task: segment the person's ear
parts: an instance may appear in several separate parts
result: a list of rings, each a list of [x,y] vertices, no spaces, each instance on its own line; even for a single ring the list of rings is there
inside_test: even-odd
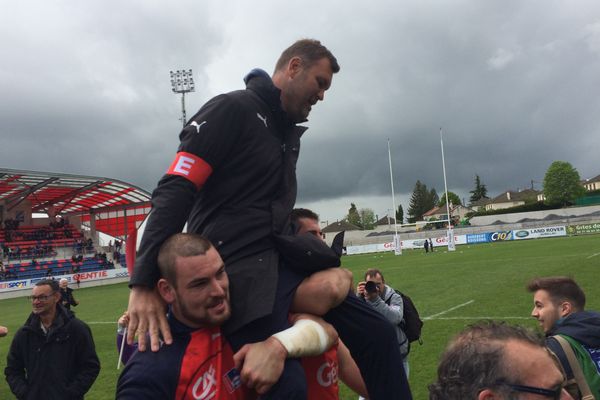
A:
[[[166,279],[162,278],[158,280],[157,287],[158,292],[167,304],[172,304],[175,300],[175,289]]]
[[[477,400],[486,400],[501,399],[501,397],[496,394],[493,390],[489,389],[483,389],[478,395]]]
[[[560,304],[559,309],[560,315],[561,317],[565,317],[573,312],[573,307],[571,303],[567,301],[565,301]]]
[[[287,71],[290,78],[295,78],[301,70],[302,68],[302,60],[300,57],[296,56],[292,57],[288,63]]]

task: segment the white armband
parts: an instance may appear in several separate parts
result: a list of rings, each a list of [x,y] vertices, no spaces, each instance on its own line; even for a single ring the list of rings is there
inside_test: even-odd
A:
[[[301,319],[290,328],[272,335],[275,338],[280,342],[288,352],[288,356],[293,358],[298,357],[319,355],[326,351],[331,345],[329,338],[323,327],[318,323],[312,320],[306,319]]]

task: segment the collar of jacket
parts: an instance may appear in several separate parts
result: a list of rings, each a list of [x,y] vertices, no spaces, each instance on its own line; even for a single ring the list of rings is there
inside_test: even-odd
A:
[[[258,68],[254,68],[244,77],[244,81],[246,84],[246,88],[254,92],[268,105],[279,124],[284,128],[288,128],[296,125],[294,122],[290,120],[287,114],[283,109],[281,103],[281,91],[273,83],[271,77],[263,70]]]
[[[562,318],[558,321],[547,335],[548,336],[559,334],[563,334],[569,336],[588,347],[593,348],[600,348],[600,313],[592,311],[579,311],[571,314],[564,318]]]
[[[57,303],[56,315],[49,330],[49,335],[65,325],[71,320],[74,316],[73,312],[68,310],[61,305]],[[41,322],[40,317],[32,312],[23,326],[27,329],[36,332],[43,333],[40,326]]]
[[[386,302],[390,299],[395,292],[389,285],[385,284],[384,287],[384,291],[382,296],[381,296],[383,301]]]

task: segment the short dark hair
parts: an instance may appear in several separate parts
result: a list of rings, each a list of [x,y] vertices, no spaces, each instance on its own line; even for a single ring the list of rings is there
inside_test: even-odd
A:
[[[35,283],[35,286],[41,286],[45,285],[50,286],[53,292],[56,292],[61,289],[60,288],[58,283],[56,280],[52,279],[43,279]]]
[[[509,325],[503,322],[486,321],[469,326],[455,337],[450,343],[443,354],[438,369],[438,376],[437,381],[429,385],[430,400],[457,400],[477,398],[478,393],[485,388],[495,388],[500,391],[507,390],[501,386],[497,386],[499,381],[513,381],[515,377],[507,376],[511,371],[505,358],[504,346],[508,340],[513,340],[544,348],[543,338],[532,331],[524,327]]]
[[[553,277],[535,278],[530,281],[527,286],[527,291],[534,293],[540,290],[544,290],[548,292],[553,303],[557,305],[564,301],[570,302],[575,310],[579,311],[583,311],[585,308],[586,299],[583,291],[579,286],[572,278],[564,276]]]
[[[319,221],[319,216],[313,211],[309,209],[301,208],[294,208],[290,214],[290,218],[292,223],[297,223],[300,218],[305,218],[312,219],[318,221]]]
[[[313,39],[302,39],[297,41],[289,47],[283,51],[276,64],[275,71],[281,70],[294,57],[300,57],[305,67],[308,68],[323,58],[328,58],[333,73],[339,72],[340,67],[336,59],[330,51],[317,40]]]
[[[176,277],[175,262],[177,257],[189,257],[203,255],[213,246],[207,239],[200,235],[191,233],[179,233],[172,236],[163,243],[159,251],[158,260],[158,264],[162,277],[169,281],[172,285],[176,287]]]
[[[374,278],[378,275],[380,275],[382,279],[383,282],[385,282],[385,279],[381,271],[381,270],[374,268],[369,268],[365,273],[364,278],[365,280],[370,277],[370,278]]]

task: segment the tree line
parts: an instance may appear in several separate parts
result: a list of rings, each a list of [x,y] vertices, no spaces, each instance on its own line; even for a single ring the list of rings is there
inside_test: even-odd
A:
[[[544,205],[554,207],[562,207],[574,204],[576,199],[584,195],[586,191],[582,185],[579,173],[570,163],[563,161],[554,161],[547,170],[543,181]],[[413,189],[407,212],[407,223],[414,223],[421,220],[424,214],[435,207],[443,207],[446,203],[446,194],[438,195],[435,187],[430,189],[421,180],[417,180]],[[374,211],[369,208],[358,209],[355,204],[351,202],[351,206],[346,216],[346,221],[364,230],[373,229],[377,221]],[[487,188],[477,173],[474,179],[474,188],[470,191],[469,206],[481,200],[489,200],[487,196]],[[453,206],[462,205],[461,197],[448,190],[448,200]],[[403,223],[405,217],[403,208],[400,204],[395,213],[396,220],[399,224]],[[537,203],[537,198],[531,198],[528,203]]]

